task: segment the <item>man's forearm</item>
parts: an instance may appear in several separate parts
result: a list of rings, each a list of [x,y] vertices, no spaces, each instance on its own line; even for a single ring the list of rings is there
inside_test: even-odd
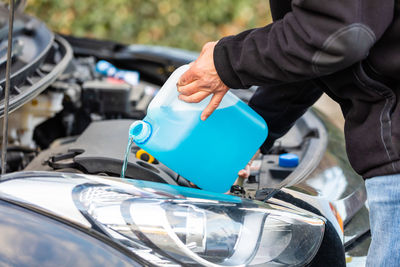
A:
[[[245,88],[255,85],[298,81],[326,75],[347,67],[365,58],[371,48],[384,32],[392,20],[395,1],[359,0],[292,0],[292,10],[283,19],[265,27],[244,32],[235,36],[231,36],[221,39],[214,50],[214,62],[218,73],[224,83],[232,88]]]

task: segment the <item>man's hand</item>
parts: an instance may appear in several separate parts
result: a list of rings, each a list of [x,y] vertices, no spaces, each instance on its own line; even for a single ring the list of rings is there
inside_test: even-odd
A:
[[[258,149],[254,156],[252,158],[248,163],[245,168],[239,171],[238,174],[239,178],[245,179],[249,178],[251,171],[251,166],[253,162],[260,154],[260,149]]]
[[[213,56],[214,48],[217,42],[209,42],[204,45],[200,55],[197,60],[191,63],[189,70],[182,75],[177,85],[180,99],[186,102],[193,103],[197,103],[201,101],[211,94],[213,94],[210,102],[201,115],[201,120],[206,120],[214,111],[219,105],[222,99],[229,89],[221,80],[215,68]]]

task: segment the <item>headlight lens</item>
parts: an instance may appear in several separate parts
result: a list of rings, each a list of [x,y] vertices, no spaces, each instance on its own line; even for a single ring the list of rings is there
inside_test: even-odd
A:
[[[324,229],[324,220],[318,217],[302,211],[296,211],[280,206],[246,200],[236,201],[193,198],[150,192],[140,189],[127,191],[106,185],[92,184],[86,184],[75,187],[73,194],[75,203],[82,213],[114,238],[119,240],[127,246],[135,253],[160,266],[171,265],[177,263],[186,265],[219,266],[266,266],[299,265],[307,264],[314,256],[318,249],[322,240]]]

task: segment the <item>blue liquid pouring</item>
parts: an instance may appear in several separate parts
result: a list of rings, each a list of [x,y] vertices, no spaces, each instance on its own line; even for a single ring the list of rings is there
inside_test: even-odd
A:
[[[267,128],[264,121],[244,103],[240,101],[233,106],[218,109],[205,121],[200,121],[201,110],[174,110],[169,106],[163,106],[150,110],[144,120],[152,126],[152,135],[145,143],[138,145],[171,169],[203,189],[216,192],[226,192],[235,181],[239,170],[245,167],[248,162],[266,138]]]
[[[125,175],[129,158],[129,156],[131,152],[131,148],[134,142],[134,136],[130,136],[128,142],[127,147],[125,153],[124,159],[121,172],[121,178],[125,178]]]

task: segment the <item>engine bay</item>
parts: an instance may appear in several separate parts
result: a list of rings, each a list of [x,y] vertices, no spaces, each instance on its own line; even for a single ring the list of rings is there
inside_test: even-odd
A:
[[[119,177],[128,136],[129,125],[135,120],[141,119],[145,116],[147,107],[167,77],[176,67],[171,64],[160,67],[160,59],[153,57],[141,66],[143,59],[136,56],[135,52],[130,51],[131,59],[128,65],[126,56],[121,60],[114,56],[114,64],[126,69],[139,71],[141,78],[137,85],[132,85],[120,80],[103,76],[95,71],[95,66],[99,58],[93,46],[93,41],[97,46],[101,45],[92,40],[87,42],[73,38],[68,40],[74,49],[74,56],[65,71],[54,80],[41,94],[10,114],[8,161],[7,159],[8,172],[23,171],[50,171],[83,173]],[[318,139],[318,132],[313,124],[310,114],[306,114],[284,137],[276,141],[274,146],[267,155],[260,155],[252,164],[250,177],[244,181],[239,180],[231,189],[231,194],[254,198],[258,189],[274,187],[292,174],[296,168],[280,167],[279,162],[279,154],[292,153],[299,157],[301,166],[306,151],[312,139]],[[151,181],[196,188],[196,186],[170,169],[135,145],[131,149],[126,178]],[[242,100],[248,101],[256,88],[245,90],[233,90]],[[51,66],[45,62],[39,67],[43,71],[50,71]],[[131,48],[124,48],[122,54]]]

